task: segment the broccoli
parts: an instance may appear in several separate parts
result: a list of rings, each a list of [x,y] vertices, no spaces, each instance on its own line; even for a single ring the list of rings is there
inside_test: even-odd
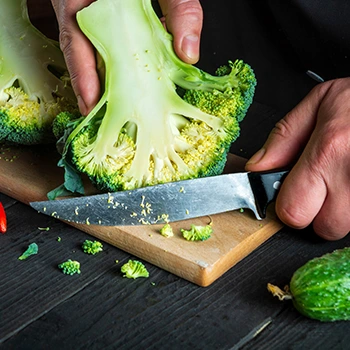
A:
[[[68,261],[63,262],[58,265],[59,269],[61,269],[64,274],[70,275],[79,274],[81,273],[80,268],[80,264],[78,261],[74,261],[70,259],[66,260]]]
[[[35,243],[31,243],[28,247],[23,253],[19,258],[18,256],[18,260],[24,260],[33,255],[36,255],[38,252],[38,245]]]
[[[102,251],[103,251],[103,247],[102,243],[97,241],[85,240],[82,246],[84,253],[94,255]]]
[[[168,223],[166,223],[160,230],[160,234],[165,237],[167,238],[175,236],[174,235],[173,230],[170,224]]]
[[[149,277],[149,273],[146,268],[140,261],[134,260],[129,260],[128,262],[124,264],[121,268],[121,272],[124,273],[123,277],[125,277],[135,279],[141,277],[145,277],[145,278]]]
[[[181,232],[183,236],[186,240],[195,241],[202,241],[206,240],[210,238],[213,231],[211,224],[206,225],[204,226],[196,225],[192,224],[190,230],[181,229]]]
[[[28,145],[55,142],[51,127],[53,119],[62,111],[78,112],[76,99],[68,76],[63,54],[60,49],[57,42],[48,38],[33,26],[29,19],[26,0],[2,0],[0,4],[0,20],[1,24],[0,39],[0,143],[11,143]]]
[[[66,139],[61,164],[74,168],[78,174],[86,174],[100,191],[112,191],[127,190],[161,183],[220,174],[223,170],[230,145],[239,135],[239,125],[252,101],[256,83],[254,72],[249,65],[240,60],[232,61],[218,69],[217,75],[212,75],[179,59],[173,51],[173,38],[163,27],[152,6],[151,0],[98,0],[77,13],[77,20],[81,29],[96,48],[105,65],[105,71],[103,95],[91,113],[79,123]]]

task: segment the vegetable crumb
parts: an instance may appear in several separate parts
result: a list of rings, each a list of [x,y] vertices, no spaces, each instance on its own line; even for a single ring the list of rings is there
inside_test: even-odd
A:
[[[37,254],[38,252],[38,245],[35,243],[31,243],[23,254],[19,257],[18,256],[18,260],[24,260],[33,255]]]

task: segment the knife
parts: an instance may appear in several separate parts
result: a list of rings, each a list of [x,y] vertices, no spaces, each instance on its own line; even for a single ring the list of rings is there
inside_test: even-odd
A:
[[[242,172],[168,183],[131,190],[56,200],[33,202],[29,203],[33,208],[40,212],[65,221],[83,224],[91,224],[107,226],[141,225],[146,224],[157,224],[178,221],[240,209],[250,209],[255,215],[258,220],[266,217],[266,208],[276,197],[281,184],[289,170],[279,170],[266,172]]]

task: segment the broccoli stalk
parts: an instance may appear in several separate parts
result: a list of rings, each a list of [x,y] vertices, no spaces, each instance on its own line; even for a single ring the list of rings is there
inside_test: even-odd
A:
[[[77,111],[76,98],[70,85],[64,58],[57,42],[48,38],[32,25],[28,16],[26,0],[2,0],[0,4],[0,20],[1,24],[0,39],[0,143],[34,144],[55,141],[51,129],[51,124],[56,115],[62,111]]]
[[[252,101],[256,82],[252,69],[241,61],[229,62],[227,66],[218,70],[219,76],[214,76],[180,60],[174,52],[172,36],[164,29],[151,4],[151,0],[99,0],[77,13],[78,24],[97,50],[105,64],[105,80],[104,92],[100,100],[91,112],[68,136],[63,154],[64,161],[74,167],[78,173],[86,173],[100,190],[111,191],[131,189],[161,183],[218,174],[222,172],[230,144],[239,136],[239,124]]]

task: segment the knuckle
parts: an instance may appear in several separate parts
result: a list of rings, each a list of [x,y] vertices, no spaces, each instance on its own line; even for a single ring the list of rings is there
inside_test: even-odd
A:
[[[190,17],[193,19],[201,20],[202,18],[202,8],[199,1],[197,0],[184,0],[182,1],[176,1],[174,2],[172,7],[171,8],[172,11],[181,14],[181,16]]]
[[[326,219],[327,218],[320,218],[318,217],[314,220],[313,225],[313,229],[316,234],[320,237],[324,239],[329,241],[333,241],[338,240],[344,237],[348,234],[350,230],[350,226],[346,227],[344,227],[340,222],[336,223]]]
[[[279,136],[283,138],[287,138],[292,136],[294,134],[292,126],[290,122],[289,121],[290,117],[289,119],[290,114],[287,114],[285,118],[282,119],[277,122],[272,130],[271,134]]]
[[[71,32],[64,27],[63,26],[60,30],[59,37],[60,49],[65,53],[70,50],[72,43],[72,36]]]
[[[316,151],[315,164],[316,168],[320,168],[324,169],[329,167],[335,162],[342,165],[342,161],[348,159],[349,155],[350,145],[350,127],[341,127],[335,123],[329,123],[327,126],[327,131],[322,135]]]

